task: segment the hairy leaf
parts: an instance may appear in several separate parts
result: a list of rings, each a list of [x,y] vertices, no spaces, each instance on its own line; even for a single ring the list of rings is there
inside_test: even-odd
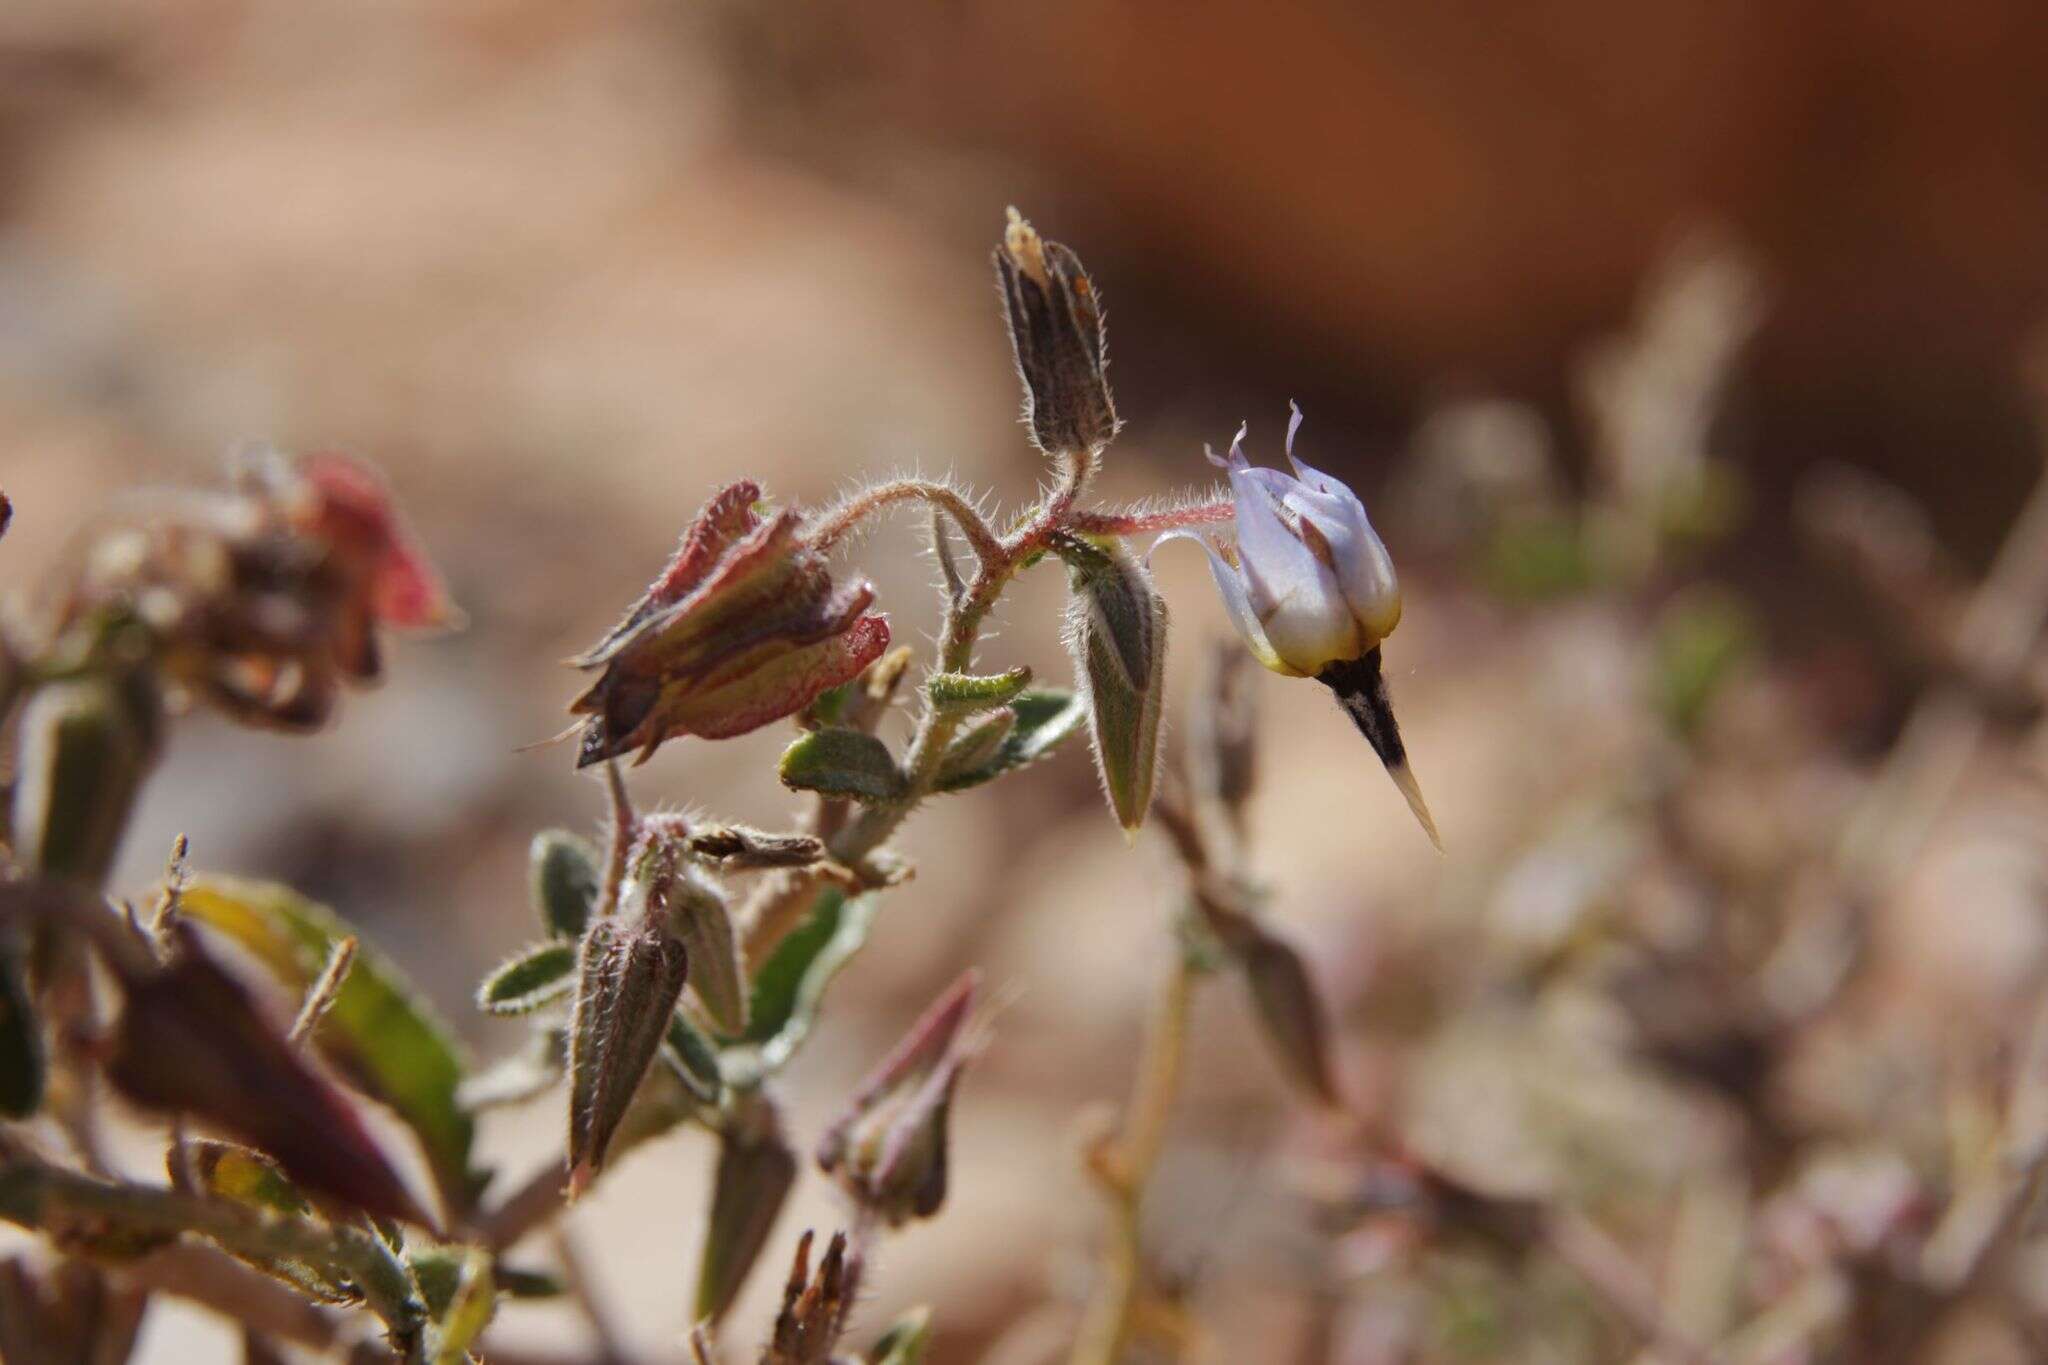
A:
[[[907,781],[884,742],[861,731],[834,727],[810,732],[797,738],[781,756],[779,771],[782,782],[791,788],[816,792],[826,796],[872,801],[888,801],[902,797]]]
[[[985,765],[942,780],[937,789],[950,792],[968,789],[1044,758],[1086,723],[1089,713],[1086,701],[1070,691],[1055,689],[1035,689],[1021,694],[1010,704],[1017,717],[1014,729],[999,747],[993,759]]]
[[[563,998],[573,984],[578,947],[574,941],[557,940],[532,946],[498,966],[485,979],[478,990],[478,1006],[486,1012],[501,1015],[526,1014]]]

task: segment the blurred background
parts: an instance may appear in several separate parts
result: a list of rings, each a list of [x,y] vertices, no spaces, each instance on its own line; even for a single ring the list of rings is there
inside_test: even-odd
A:
[[[1963,1194],[2006,1178],[2047,939],[2037,684],[2043,525],[1984,579],[2041,469],[2028,354],[2048,295],[2048,11],[2033,0],[1499,3],[741,3],[640,0],[15,0],[0,9],[0,481],[16,505],[0,585],[26,586],[117,489],[214,481],[229,450],[346,448],[383,466],[470,617],[465,633],[397,648],[389,679],[310,743],[185,721],[125,851],[123,885],[146,885],[181,829],[199,867],[286,879],[354,918],[412,970],[481,1057],[522,1041],[468,1005],[478,974],[526,938],[525,845],[541,826],[593,827],[603,794],[544,739],[579,682],[560,666],[635,598],[711,488],[746,474],[796,502],[826,501],[865,474],[946,471],[1014,506],[1046,475],[1025,437],[988,257],[1010,203],[1081,253],[1107,300],[1122,436],[1099,492],[1123,501],[1207,480],[1200,448],[1249,418],[1254,458],[1276,461],[1288,398],[1307,410],[1303,455],[1359,487],[1405,575],[1408,617],[1386,654],[1397,708],[1449,850],[1437,857],[1346,720],[1313,685],[1268,678],[1252,859],[1343,1021],[1345,1087],[1372,1121],[1503,1197],[1568,1200],[1620,1236],[1690,1337],[1735,1342],[1773,1311],[1795,1319],[1737,1360],[1835,1360],[2047,1358],[2048,1262],[2028,1236],[1897,1335],[1864,1309],[1873,1266],[1925,1265]],[[938,1362],[1056,1359],[1089,1282],[1102,1211],[1079,1162],[1076,1113],[1123,1096],[1181,886],[1163,846],[1125,848],[1077,751],[979,798],[934,805],[904,835],[919,877],[895,895],[790,1084],[800,1143],[940,985],[971,963],[1014,999],[964,1095],[945,1214],[888,1241],[863,1322],[934,1303]],[[1396,1248],[1360,1200],[1358,1125],[1306,1115],[1272,1068],[1236,990],[1204,992],[1170,1153],[1148,1212],[1159,1277],[1215,1361],[1630,1360],[1641,1334],[1544,1255],[1451,1245],[1447,1220]],[[678,1359],[711,1148],[693,1133],[637,1153],[577,1213],[604,1298],[644,1359]],[[779,727],[729,744],[678,743],[633,776],[638,797],[783,827]],[[919,520],[904,516],[853,549],[906,643],[937,621]],[[1048,570],[1011,595],[986,660],[1058,676],[1061,584]],[[1177,625],[1176,697],[1225,621],[1195,554],[1159,561]],[[234,1339],[196,1312],[157,1312],[146,1359],[215,1359]],[[489,1125],[487,1149],[521,1169],[557,1140],[553,1101]],[[525,1351],[582,1350],[574,1316],[515,1307],[498,1338]],[[812,1179],[777,1235],[836,1222],[833,1194]],[[772,1267],[736,1319],[766,1323]]]

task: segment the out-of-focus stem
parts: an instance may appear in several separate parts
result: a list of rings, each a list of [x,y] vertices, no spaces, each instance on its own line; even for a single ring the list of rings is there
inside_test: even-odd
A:
[[[1180,1084],[1188,1014],[1196,972],[1186,954],[1177,951],[1156,1003],[1121,1132],[1099,1149],[1091,1163],[1111,1207],[1111,1228],[1096,1287],[1072,1355],[1070,1365],[1117,1365],[1130,1335],[1143,1275],[1140,1217],[1144,1193],[1163,1146]]]
[[[404,1352],[416,1349],[426,1330],[426,1309],[404,1271],[372,1234],[346,1226],[321,1226],[295,1219],[260,1215],[230,1201],[205,1199],[168,1189],[98,1179],[59,1168],[18,1149],[10,1149],[0,1170],[0,1217],[24,1227],[61,1235],[66,1228],[102,1227],[143,1235],[199,1233],[233,1253],[259,1257],[300,1259],[340,1269],[362,1289],[366,1303],[388,1327],[394,1346]]]

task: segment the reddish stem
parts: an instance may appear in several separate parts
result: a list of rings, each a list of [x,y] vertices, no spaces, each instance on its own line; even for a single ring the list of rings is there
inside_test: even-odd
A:
[[[1234,504],[1226,498],[1215,501],[1146,512],[1121,513],[1096,511],[1085,511],[1073,513],[1068,522],[1070,529],[1087,534],[1109,536],[1133,536],[1228,522],[1235,516]]]

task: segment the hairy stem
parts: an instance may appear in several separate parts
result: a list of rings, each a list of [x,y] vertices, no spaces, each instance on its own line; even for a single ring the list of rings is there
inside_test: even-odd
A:
[[[1011,533],[984,546],[969,533],[980,560],[966,592],[950,598],[943,618],[937,662],[939,672],[968,672],[982,626],[1011,580],[1046,544],[1052,535],[1066,527],[1088,472],[1084,463],[1072,462],[1060,485]],[[931,791],[943,756],[961,722],[960,716],[945,714],[927,704],[902,764],[907,780],[905,796],[893,802],[868,806],[829,842],[834,859],[855,868],[886,841]]]
[[[920,499],[951,516],[982,562],[1001,557],[1001,544],[995,532],[967,498],[948,484],[927,480],[905,479],[890,481],[863,490],[827,512],[811,531],[812,542],[821,550],[828,550],[864,519],[891,504]]]
[[[1121,512],[1085,511],[1074,514],[1068,524],[1070,530],[1090,535],[1126,537],[1230,522],[1235,516],[1234,503],[1226,496],[1219,496],[1186,505],[1148,510],[1133,510]]]
[[[1185,953],[1176,952],[1156,1003],[1122,1131],[1097,1154],[1093,1167],[1111,1206],[1111,1238],[1104,1250],[1098,1282],[1071,1358],[1071,1365],[1115,1365],[1122,1358],[1140,1297],[1143,1269],[1140,1220],[1144,1194],[1163,1147],[1182,1076],[1187,1020],[1197,971]]]

